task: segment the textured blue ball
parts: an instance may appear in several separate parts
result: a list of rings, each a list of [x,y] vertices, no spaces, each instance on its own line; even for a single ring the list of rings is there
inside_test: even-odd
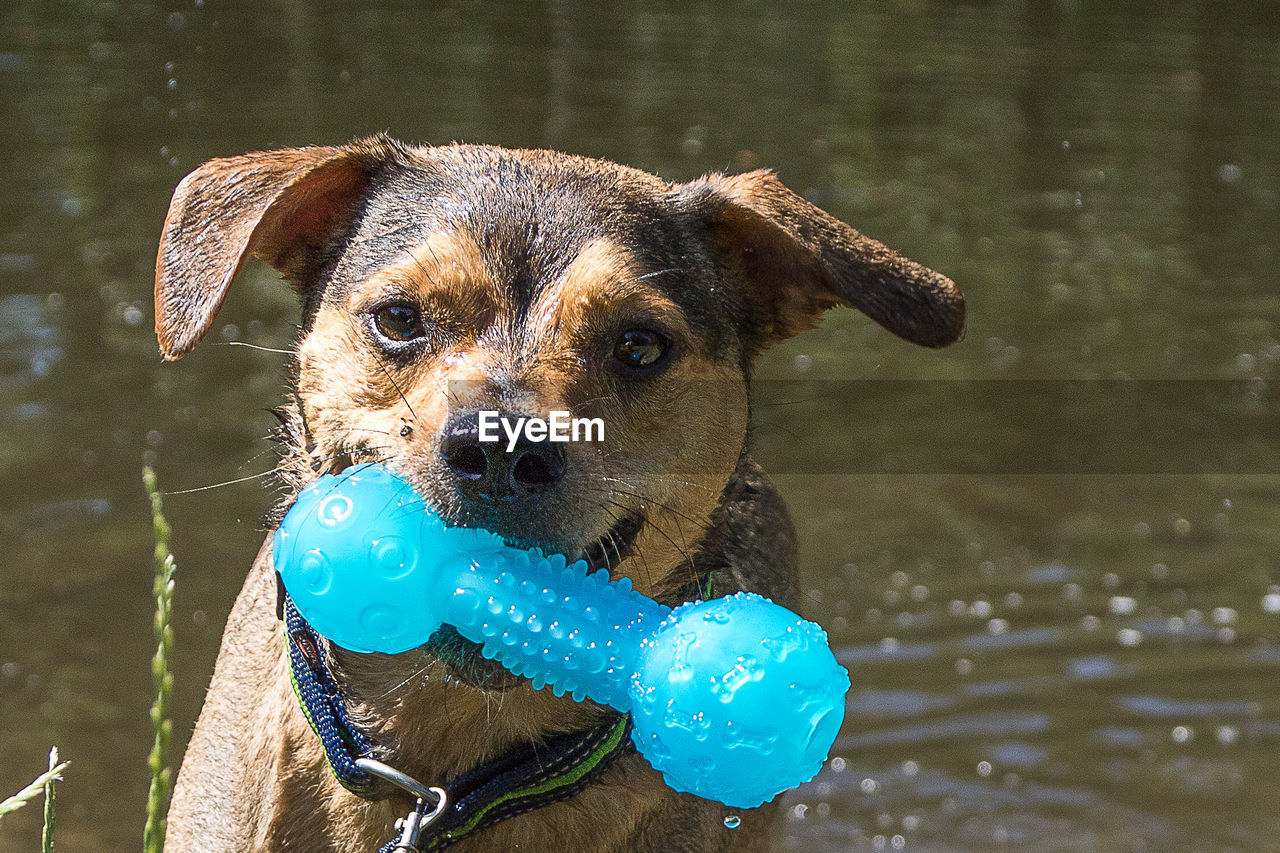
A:
[[[441,623],[442,616],[433,605],[441,601],[430,585],[440,574],[423,565],[424,561],[448,559],[438,548],[446,540],[444,523],[434,514],[426,511],[423,500],[406,481],[381,465],[363,465],[336,476],[324,475],[301,493],[273,539],[273,560],[296,605],[317,632],[343,647],[354,651],[395,653],[420,646]]]
[[[818,772],[841,725],[849,677],[830,651],[824,630],[756,593],[740,593],[722,599],[685,604],[668,615],[654,636],[645,642],[631,689],[634,743],[673,788],[742,808],[756,807],[783,791],[809,780]]]

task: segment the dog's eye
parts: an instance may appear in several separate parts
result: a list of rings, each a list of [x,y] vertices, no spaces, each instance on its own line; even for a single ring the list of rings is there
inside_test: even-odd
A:
[[[425,332],[420,311],[411,305],[400,303],[395,303],[383,307],[374,314],[374,323],[379,334],[393,342],[406,342],[416,340],[424,336]]]
[[[652,330],[628,330],[621,334],[614,345],[613,358],[623,367],[636,370],[652,367],[662,360],[668,349],[670,342],[664,335]]]

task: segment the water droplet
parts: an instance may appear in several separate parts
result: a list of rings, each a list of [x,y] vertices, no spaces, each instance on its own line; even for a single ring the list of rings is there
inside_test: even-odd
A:
[[[1143,636],[1141,632],[1137,630],[1128,628],[1120,630],[1117,634],[1117,640],[1123,646],[1131,648],[1137,646],[1142,642]]]
[[[1135,598],[1127,596],[1112,596],[1109,601],[1109,609],[1113,614],[1120,615],[1126,615],[1134,613],[1137,607],[1137,602]]]
[[[737,815],[729,815],[724,818],[723,823],[726,828],[731,829],[736,829],[741,823],[741,818]]]

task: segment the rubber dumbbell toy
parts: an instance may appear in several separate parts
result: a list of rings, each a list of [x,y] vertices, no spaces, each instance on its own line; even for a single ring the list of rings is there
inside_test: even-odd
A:
[[[382,465],[366,464],[320,479],[302,491],[276,533],[273,546],[275,565],[300,614],[324,637],[351,651],[396,653],[419,647],[445,622],[482,646],[482,654],[540,687],[605,704],[632,716],[634,744],[672,788],[741,808],[755,807],[817,774],[842,723],[849,675],[835,660],[822,628],[757,594],[745,593],[668,608],[634,591],[628,578],[610,582],[606,570],[590,573],[585,562],[507,546],[498,535],[482,530],[447,527],[405,480]]]

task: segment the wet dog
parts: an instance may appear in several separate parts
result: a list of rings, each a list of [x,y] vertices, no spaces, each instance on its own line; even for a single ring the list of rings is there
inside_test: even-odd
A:
[[[954,342],[964,329],[964,298],[950,280],[889,250],[795,195],[767,171],[674,183],[610,162],[556,153],[477,146],[411,147],[377,136],[343,146],[288,149],[209,161],[183,180],[174,194],[160,244],[155,288],[157,336],[167,360],[188,353],[208,330],[237,271],[251,254],[280,270],[301,297],[303,321],[293,363],[293,397],[282,410],[282,476],[292,492],[321,474],[377,459],[401,472],[452,523],[494,530],[513,543],[584,558],[666,604],[751,589],[795,608],[796,542],[785,505],[746,449],[752,361],[771,345],[814,326],[829,307],[852,305],[907,341],[936,348]],[[267,539],[229,619],[211,687],[179,776],[169,818],[168,850],[373,851],[385,843],[408,801],[391,788],[360,797],[338,784],[292,689]],[[475,646],[443,629],[423,649],[392,656],[327,649],[333,676],[359,728],[381,745],[383,760],[428,785],[443,785],[483,764],[607,722],[613,712],[537,690],[479,657]],[[725,806],[669,790],[642,757],[630,751],[571,793],[470,833],[433,842],[460,850],[685,851],[765,849],[771,840],[771,806],[742,813],[740,827],[725,829]],[[477,413],[543,418],[554,409],[603,421],[602,442],[479,442]]]

